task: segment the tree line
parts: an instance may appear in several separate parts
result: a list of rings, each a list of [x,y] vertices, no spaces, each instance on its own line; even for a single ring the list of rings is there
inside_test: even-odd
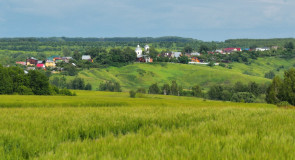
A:
[[[92,85],[89,83],[86,84],[84,80],[84,79],[77,77],[76,76],[73,80],[67,81],[66,77],[62,76],[63,77],[55,77],[51,80],[50,81],[51,84],[59,88],[63,89],[68,88],[66,89],[83,90],[92,90]]]
[[[2,67],[2,65],[0,65],[0,94],[6,94],[33,95],[55,95],[59,94],[64,95],[69,95],[71,96],[76,94],[74,93],[73,93],[66,89],[61,90],[56,87],[49,84],[49,80],[47,76],[43,73],[35,70],[31,70],[26,74],[23,69],[22,69],[18,67]]]
[[[272,81],[271,85],[267,88],[266,98],[266,102],[268,103],[286,106],[290,104],[294,106],[295,104],[295,69],[293,68],[290,69],[285,71],[283,79],[278,76],[275,76]]]
[[[189,96],[198,97],[206,99],[217,100],[227,101],[240,102],[251,103],[256,102],[258,97],[265,94],[268,86],[267,84],[259,84],[255,82],[250,82],[247,84],[245,84],[241,82],[236,82],[234,86],[230,86],[216,85],[211,86],[208,92],[204,92],[204,89],[199,86],[200,85],[195,85],[188,90],[183,89],[181,85],[177,84],[177,82],[172,80],[171,84],[166,83],[161,86],[160,86],[156,83],[149,86],[147,94],[161,94],[166,95],[185,96]],[[134,90],[130,90],[130,96],[134,98],[135,97],[137,93],[146,93],[146,90],[144,88],[140,88],[135,91]]]

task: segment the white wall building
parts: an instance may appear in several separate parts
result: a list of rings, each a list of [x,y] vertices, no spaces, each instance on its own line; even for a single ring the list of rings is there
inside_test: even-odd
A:
[[[145,45],[144,50],[146,53],[149,53],[149,49],[150,49],[149,45]]]
[[[256,48],[256,51],[266,51],[271,49],[267,47],[262,47],[264,48]]]
[[[143,57],[142,51],[143,52],[141,47],[138,45],[137,44],[137,49],[136,47],[135,51],[137,55],[137,58],[139,58]]]

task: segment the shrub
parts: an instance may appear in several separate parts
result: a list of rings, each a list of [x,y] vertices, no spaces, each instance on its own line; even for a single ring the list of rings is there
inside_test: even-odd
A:
[[[278,103],[277,106],[280,107],[291,107],[293,105],[291,105],[286,101],[282,101]]]
[[[220,63],[219,66],[223,67],[227,67],[226,66],[224,63]]]
[[[70,96],[74,96],[77,94],[74,94],[69,90],[65,88],[63,90],[62,88],[59,92],[59,94],[64,95]]]
[[[117,92],[121,92],[121,87],[119,83],[117,82],[111,81],[107,81],[105,82],[100,84],[99,89],[101,91],[106,91]]]
[[[145,94],[146,92],[145,88],[138,88],[136,92],[137,93],[141,93]]]
[[[33,95],[32,89],[22,85],[23,86],[18,87],[18,92],[16,92],[20,95]]]
[[[266,75],[264,77],[269,79],[273,79],[275,77],[275,73],[272,71],[270,71],[264,74]]]
[[[85,90],[92,90],[92,85],[89,83],[87,83],[86,87],[85,85]]]
[[[246,92],[237,92],[239,93],[234,93],[231,99],[231,101],[236,102],[240,102],[251,103],[255,102],[255,98],[256,99],[254,95],[252,93]]]
[[[129,94],[131,98],[135,98],[136,94],[137,93],[133,90],[131,90],[130,89]]]

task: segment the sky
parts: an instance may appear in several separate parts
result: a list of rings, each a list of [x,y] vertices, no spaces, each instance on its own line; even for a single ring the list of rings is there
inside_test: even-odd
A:
[[[246,38],[264,39],[267,38],[295,38],[295,0],[0,0],[0,37],[100,37],[149,37],[176,36],[193,38],[205,41],[223,41],[227,39]]]

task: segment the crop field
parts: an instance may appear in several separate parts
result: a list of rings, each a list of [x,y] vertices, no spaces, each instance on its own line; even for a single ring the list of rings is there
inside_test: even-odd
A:
[[[6,95],[0,96],[0,159],[112,159],[294,159],[295,137],[295,110],[279,108],[273,105],[263,104],[250,104],[212,101],[189,97],[184,97],[153,95],[142,95],[138,98],[129,98],[128,93],[117,93],[86,91],[77,91],[78,96],[73,97],[59,96],[30,96]]]

